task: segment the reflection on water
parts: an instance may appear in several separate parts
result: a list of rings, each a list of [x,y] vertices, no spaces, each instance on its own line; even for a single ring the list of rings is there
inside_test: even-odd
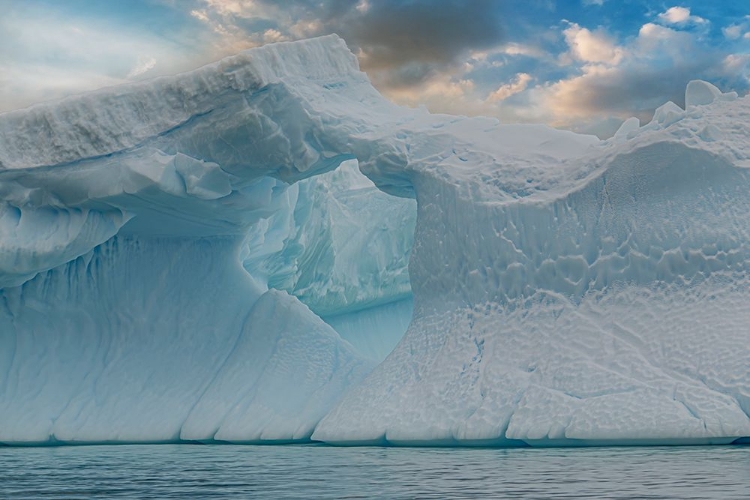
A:
[[[601,448],[561,449],[339,448],[322,446],[134,445],[36,448],[0,448],[0,498],[266,498],[270,499],[361,498],[506,498],[547,499],[551,498],[682,499],[750,499],[750,446],[708,447]]]

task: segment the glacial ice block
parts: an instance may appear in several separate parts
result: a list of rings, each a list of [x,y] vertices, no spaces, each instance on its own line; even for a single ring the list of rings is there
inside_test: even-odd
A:
[[[358,382],[372,367],[370,352],[360,353],[298,299],[268,286],[292,292],[314,307],[347,314],[411,297],[406,268],[416,210],[414,200],[394,200],[376,189],[351,160],[338,174],[336,188],[329,188],[324,176],[299,185],[289,183],[332,170],[355,155],[326,144],[327,129],[340,127],[336,100],[379,99],[341,40],[333,37],[301,44],[285,44],[242,54],[187,74],[103,90],[0,115],[0,443],[232,441],[305,441],[342,392]],[[347,254],[361,257],[357,266],[346,262]],[[288,283],[281,276],[286,268],[294,270]],[[314,278],[320,274],[331,277],[320,285]],[[272,255],[275,263],[254,268]],[[360,265],[360,280],[350,275]],[[330,205],[328,213],[314,207]],[[359,216],[369,229],[361,231]]]
[[[334,36],[254,49],[186,74],[107,89],[0,115],[0,443],[233,441],[237,442],[318,440],[331,443],[549,445],[727,443],[750,436],[750,383],[748,330],[750,211],[750,130],[744,121],[750,102],[691,83],[685,111],[666,105],[655,120],[607,141],[537,125],[501,125],[497,120],[439,115],[392,105],[374,90],[341,39]]]

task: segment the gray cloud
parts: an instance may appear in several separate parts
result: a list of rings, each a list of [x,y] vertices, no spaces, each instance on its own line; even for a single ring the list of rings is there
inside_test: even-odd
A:
[[[398,87],[418,85],[432,75],[462,62],[466,53],[471,50],[481,50],[496,46],[506,40],[500,10],[502,3],[495,0],[442,0],[438,5],[431,0],[330,0],[323,2],[308,0],[293,0],[285,2],[283,12],[273,0],[261,0],[254,3],[263,6],[263,11],[279,20],[278,29],[288,29],[281,20],[282,16],[293,24],[314,23],[315,30],[305,32],[307,36],[336,33],[344,38],[352,50],[359,54],[363,69],[371,73],[381,85]]]
[[[415,61],[438,63],[450,63],[468,50],[480,50],[494,46],[503,41],[504,35],[498,10],[498,3],[487,0],[461,1],[443,1],[437,9],[434,2],[424,0],[407,2],[389,1],[377,1],[362,15],[345,22],[340,28],[345,38],[350,39],[363,49],[372,68],[403,65]]]
[[[703,59],[692,62],[668,67],[656,67],[645,65],[629,65],[607,75],[591,79],[578,87],[579,93],[576,100],[568,103],[592,114],[601,112],[641,114],[645,117],[656,107],[667,101],[672,101],[684,108],[684,93],[686,85],[690,80],[698,78],[709,78],[716,74],[715,62],[708,59]]]
[[[624,118],[633,114],[643,121],[649,121],[655,108],[670,100],[684,108],[684,94],[687,83],[694,79],[704,79],[715,83],[725,91],[735,90],[742,95],[748,91],[748,81],[744,74],[747,69],[748,59],[738,57],[728,63],[726,53],[714,48],[699,45],[694,37],[686,33],[671,32],[672,53],[667,55],[664,42],[654,46],[630,46],[630,57],[618,66],[561,81],[551,87],[551,106],[559,116],[601,116],[616,115]],[[655,57],[653,53],[662,54],[664,57]]]

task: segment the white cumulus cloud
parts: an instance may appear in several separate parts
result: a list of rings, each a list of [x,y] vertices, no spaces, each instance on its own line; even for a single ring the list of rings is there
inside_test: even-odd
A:
[[[696,24],[703,24],[707,22],[707,20],[701,17],[692,15],[689,8],[676,6],[668,9],[664,12],[658,15],[659,20],[667,24],[680,25],[691,23]]]
[[[624,54],[623,49],[619,47],[602,31],[592,31],[582,27],[575,23],[571,23],[563,32],[566,42],[569,46],[570,54],[576,60],[588,63],[603,63],[611,65],[616,65],[621,61]]]

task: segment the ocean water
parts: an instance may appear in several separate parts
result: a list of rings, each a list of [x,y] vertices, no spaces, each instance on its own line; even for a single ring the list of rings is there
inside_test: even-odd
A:
[[[0,499],[52,498],[56,499],[121,498],[146,499],[225,498],[300,499],[342,498],[433,499],[466,498],[580,499],[585,498],[641,499],[750,499],[750,446],[537,449],[375,448],[340,448],[317,445],[281,446],[191,445],[119,445],[30,448],[0,448]]]

